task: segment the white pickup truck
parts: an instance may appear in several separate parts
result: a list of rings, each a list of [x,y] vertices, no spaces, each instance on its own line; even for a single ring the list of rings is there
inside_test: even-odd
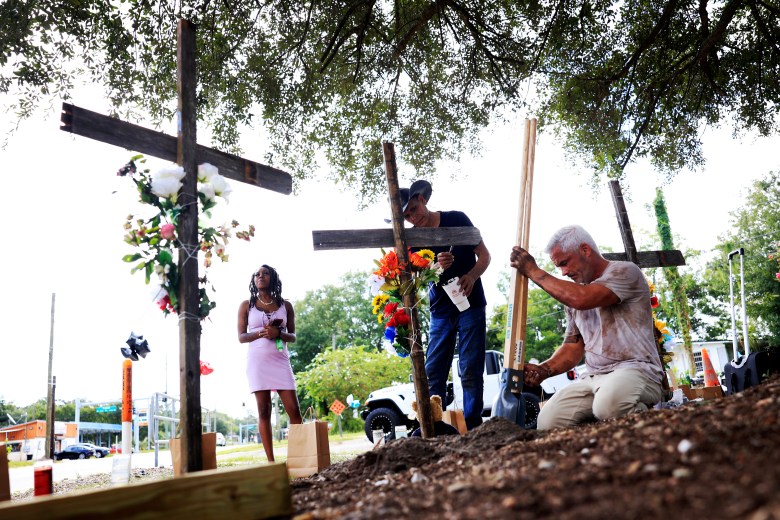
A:
[[[369,440],[373,440],[373,430],[382,429],[385,433],[394,432],[396,426],[405,425],[410,432],[420,426],[416,419],[409,419],[415,395],[413,383],[403,383],[390,386],[371,392],[368,397],[361,415],[365,422],[364,431]],[[490,350],[486,352],[483,397],[483,417],[490,417],[494,401],[497,397],[502,386],[501,377],[504,353]],[[458,358],[456,355],[451,365],[453,381],[448,383],[447,394],[443,399],[447,410],[463,409],[463,394],[458,365]],[[574,375],[570,378],[564,373],[543,382],[541,389],[525,387],[524,392],[535,393],[536,398],[548,397],[557,390],[570,383],[578,377],[576,370]],[[536,414],[528,414],[526,421],[526,428],[535,428]],[[535,396],[526,396],[527,401]],[[527,410],[533,407],[527,406]]]

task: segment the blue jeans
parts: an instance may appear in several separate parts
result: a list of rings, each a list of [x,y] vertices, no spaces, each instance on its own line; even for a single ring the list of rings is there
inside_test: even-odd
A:
[[[483,375],[485,364],[486,336],[486,311],[484,306],[480,307],[472,307],[462,313],[457,311],[445,316],[431,316],[428,347],[425,366],[430,395],[438,395],[445,399],[447,379],[453,359],[457,339],[459,362],[463,392],[464,418],[468,429],[472,429],[482,424],[483,396]]]

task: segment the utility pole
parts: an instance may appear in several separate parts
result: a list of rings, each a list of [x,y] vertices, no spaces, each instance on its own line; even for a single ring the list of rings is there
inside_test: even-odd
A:
[[[49,357],[48,366],[47,395],[46,435],[45,452],[45,458],[53,459],[54,451],[54,408],[55,404],[54,399],[54,391],[55,379],[52,374],[53,356],[54,330],[55,302],[55,293],[52,293],[51,306],[50,337]]]

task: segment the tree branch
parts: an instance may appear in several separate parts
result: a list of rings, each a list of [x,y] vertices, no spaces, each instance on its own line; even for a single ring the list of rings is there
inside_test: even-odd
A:
[[[632,67],[636,64],[643,53],[656,41],[662,30],[667,27],[678,4],[678,0],[672,0],[666,4],[658,21],[646,39],[644,39],[638,48],[637,48],[629,59],[617,73],[610,77],[606,78],[607,83],[611,83],[625,76]]]

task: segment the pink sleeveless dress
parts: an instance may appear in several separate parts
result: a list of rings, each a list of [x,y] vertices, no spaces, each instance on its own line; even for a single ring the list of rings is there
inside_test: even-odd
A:
[[[255,392],[261,390],[296,390],[296,385],[289,358],[289,353],[285,342],[283,351],[279,351],[276,346],[276,340],[271,340],[264,338],[259,338],[248,344],[246,370],[250,392]],[[248,318],[247,332],[254,332],[264,329],[273,319],[282,319],[282,326],[287,327],[287,312],[285,304],[269,315],[253,306],[249,311]]]

